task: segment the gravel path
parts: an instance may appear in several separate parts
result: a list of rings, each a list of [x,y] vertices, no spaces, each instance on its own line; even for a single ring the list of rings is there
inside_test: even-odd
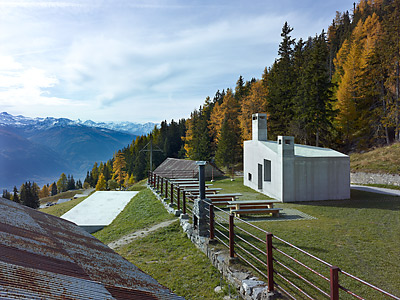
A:
[[[141,238],[146,236],[151,233],[161,228],[166,227],[177,221],[179,219],[172,219],[174,220],[170,220],[159,223],[149,228],[148,228],[138,231],[132,233],[124,236],[119,239],[108,244],[108,245],[111,249],[115,249],[130,243],[132,241],[137,238]]]

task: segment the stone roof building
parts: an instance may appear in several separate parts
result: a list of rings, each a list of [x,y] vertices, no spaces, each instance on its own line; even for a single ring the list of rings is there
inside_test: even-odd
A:
[[[196,163],[196,161],[190,160],[181,159],[173,158],[167,158],[164,162],[159,165],[154,171],[157,175],[167,178],[198,178],[199,167]],[[213,163],[207,162],[205,169],[205,176],[206,180],[211,180],[211,179],[223,176],[225,174],[218,168]]]

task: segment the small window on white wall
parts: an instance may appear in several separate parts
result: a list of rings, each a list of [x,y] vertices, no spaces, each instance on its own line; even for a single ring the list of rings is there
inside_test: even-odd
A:
[[[271,162],[270,160],[264,159],[264,181],[270,182],[271,180]]]
[[[248,180],[251,181],[252,181],[252,174],[250,173],[248,173]]]

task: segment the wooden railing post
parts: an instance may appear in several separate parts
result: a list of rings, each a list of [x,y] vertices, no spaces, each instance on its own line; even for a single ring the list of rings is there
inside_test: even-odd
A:
[[[229,216],[229,254],[230,258],[234,258],[234,216],[235,215],[231,214]]]
[[[270,292],[274,291],[274,287],[273,274],[274,272],[273,267],[273,263],[272,244],[272,239],[273,235],[271,233],[267,233],[266,237],[267,257],[267,273],[268,287],[268,291]]]
[[[182,202],[183,206],[183,214],[186,214],[186,193],[184,189],[182,195],[183,196],[182,200],[183,204]]]
[[[333,300],[339,300],[339,277],[338,279],[339,268],[335,266],[331,266],[333,267],[330,267],[330,299]]]
[[[157,176],[154,172],[153,174],[153,180],[152,184],[153,188],[156,188],[156,178]]]
[[[168,181],[166,178],[165,182],[166,186],[165,184],[165,197],[167,200],[168,196]]]
[[[173,187],[174,189],[174,186],[172,182],[171,181],[170,188],[171,202],[169,203],[173,204],[174,192]]]
[[[162,181],[164,181],[162,176],[161,179],[161,189],[160,194],[162,198],[163,190],[164,182]]]
[[[160,176],[156,175],[158,176],[155,178],[157,178],[156,182],[156,186],[157,192],[159,190],[159,186]]]
[[[213,204],[210,204],[209,207],[209,223],[210,229],[209,227],[210,233],[210,239],[213,240],[215,239],[214,228],[214,208]]]
[[[180,189],[181,188],[177,187],[177,210],[180,211]]]

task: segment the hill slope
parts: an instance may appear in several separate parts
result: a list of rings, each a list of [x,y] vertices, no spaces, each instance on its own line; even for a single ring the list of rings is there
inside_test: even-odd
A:
[[[396,143],[389,146],[381,147],[362,154],[356,153],[350,155],[351,170],[354,172],[385,173],[392,174],[400,174],[400,143]]]

